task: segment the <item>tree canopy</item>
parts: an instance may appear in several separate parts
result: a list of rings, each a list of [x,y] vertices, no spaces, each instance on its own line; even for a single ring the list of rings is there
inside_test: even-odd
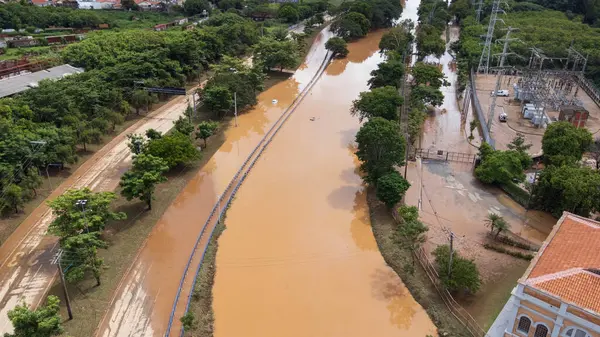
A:
[[[493,150],[489,144],[483,143],[481,146],[480,151],[481,163],[475,170],[475,176],[482,182],[490,184],[506,184],[515,181],[523,181],[525,177],[522,164],[522,156],[519,152],[512,150],[505,151]]]
[[[339,37],[332,37],[326,42],[325,46],[327,50],[331,51],[334,57],[346,57],[349,52],[347,48],[347,44],[345,40]]]
[[[145,154],[160,158],[167,164],[170,169],[178,165],[187,164],[195,160],[200,159],[201,155],[194,145],[189,136],[177,132],[149,141],[144,152]]]
[[[410,186],[410,183],[405,179],[396,171],[394,170],[378,178],[376,185],[376,194],[378,199],[384,203],[385,203],[388,208],[393,208],[396,204],[402,200],[403,196]]]
[[[389,121],[380,117],[373,117],[361,127],[356,136],[356,141],[358,145],[357,157],[362,161],[361,167],[361,171],[365,173],[365,180],[370,183],[376,183],[380,177],[394,170],[394,166],[400,166],[404,165],[405,150],[406,144],[404,138],[400,135],[397,122],[393,121]]]
[[[371,77],[368,82],[371,89],[377,88],[381,87],[392,86],[398,89],[401,87],[404,76],[404,65],[402,61],[398,59],[391,59],[384,62],[378,64],[378,68],[370,72]]]
[[[568,122],[557,122],[549,125],[546,130],[542,139],[542,148],[544,155],[544,162],[549,165],[559,165],[576,163],[581,159],[584,152],[589,148],[593,141],[591,133],[586,128],[578,128]]]
[[[366,118],[381,117],[393,121],[398,119],[398,108],[403,104],[403,99],[396,88],[391,86],[384,86],[386,87],[376,88],[369,91],[360,93],[359,99],[353,101],[353,105],[351,111],[352,115],[358,116],[360,121]]]
[[[300,62],[300,57],[298,51],[298,46],[296,42],[292,40],[286,39],[282,41],[279,41],[269,37],[262,37],[254,49],[254,59],[258,62],[262,63],[266,69],[278,68],[281,69],[294,69]]]
[[[46,304],[34,310],[30,309],[26,304],[20,304],[8,312],[8,317],[12,323],[14,329],[14,333],[5,333],[3,337],[47,337],[58,336],[63,333],[62,323],[62,319],[60,315],[60,306],[58,297],[51,295],[46,299]]]
[[[451,274],[448,269],[449,265],[450,251],[450,247],[447,245],[439,245],[433,252],[439,275],[443,283],[448,290],[452,292],[462,292],[475,293],[480,289],[481,281],[478,269],[473,260],[466,259],[458,254],[459,253],[454,250],[452,262],[452,269]]]
[[[121,194],[129,200],[137,198],[147,203],[148,209],[152,209],[152,202],[155,188],[157,184],[168,180],[163,174],[170,169],[166,161],[158,157],[144,154],[140,154],[133,159],[132,169],[124,173],[120,180]]]
[[[350,12],[341,16],[338,20],[333,23],[332,28],[335,33],[346,40],[351,40],[365,36],[368,32],[370,28],[370,22],[363,14],[355,12]]]

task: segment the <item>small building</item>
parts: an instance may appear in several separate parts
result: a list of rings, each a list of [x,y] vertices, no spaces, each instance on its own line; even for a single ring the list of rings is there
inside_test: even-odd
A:
[[[39,41],[30,36],[25,37],[21,38],[16,38],[9,41],[8,42],[8,46],[12,48],[31,47],[35,46],[39,44]]]
[[[0,98],[6,97],[23,92],[32,88],[37,87],[40,81],[48,79],[53,79],[55,80],[63,78],[67,76],[84,72],[82,68],[77,68],[67,64],[58,66],[44,70],[11,77],[0,80]]]
[[[559,118],[558,116],[559,121],[567,121],[571,123],[575,126],[579,128],[580,127],[585,127],[586,122],[589,117],[589,113],[584,107],[573,105],[564,105],[559,107]]]
[[[517,285],[513,290],[510,298],[492,325],[486,336],[493,337],[600,337],[600,222],[564,212],[551,233]]]

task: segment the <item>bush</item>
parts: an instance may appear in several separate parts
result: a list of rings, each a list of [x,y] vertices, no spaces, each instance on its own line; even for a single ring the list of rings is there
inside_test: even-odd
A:
[[[345,40],[339,37],[333,37],[328,40],[325,45],[326,49],[331,51],[332,52],[334,57],[343,57],[347,56],[349,52],[347,48],[347,44]]]
[[[497,252],[506,254],[511,256],[529,261],[533,259],[534,255],[530,254],[526,254],[521,252],[516,251],[512,251],[500,246],[491,245],[486,243],[484,246],[485,249],[492,250]]]
[[[440,245],[435,249],[433,253],[441,281],[448,290],[452,292],[462,292],[475,293],[480,289],[481,282],[478,269],[473,260],[469,260],[460,256],[455,250],[452,261],[452,272],[450,275],[448,269],[450,254],[450,249],[448,245]]]
[[[512,182],[509,182],[502,184],[497,185],[515,201],[521,205],[526,208],[529,206],[530,193],[522,188],[516,184]]]
[[[395,205],[402,199],[405,193],[408,189],[410,187],[410,183],[405,179],[396,171],[393,171],[380,177],[377,181],[377,185],[376,194],[379,200],[385,203],[387,207],[391,209]]]

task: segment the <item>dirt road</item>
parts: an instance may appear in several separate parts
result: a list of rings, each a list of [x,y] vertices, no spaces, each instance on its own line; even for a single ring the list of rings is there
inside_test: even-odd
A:
[[[195,245],[196,239],[216,202],[243,163],[262,138],[265,133],[312,78],[321,64],[326,52],[324,45],[331,33],[325,29],[316,39],[303,65],[296,72],[293,77],[270,88],[259,95],[257,105],[251,110],[238,116],[238,127],[231,125],[225,132],[225,142],[202,169],[188,184],[164,214],[153,229],[131,268],[125,275],[96,334],[103,337],[122,336],[163,336],[167,328],[171,311],[183,272]],[[174,317],[178,323],[180,317]]]
[[[22,301],[34,306],[38,305],[51,285],[57,273],[56,266],[50,263],[56,252],[58,243],[56,238],[46,235],[47,228],[52,219],[51,211],[44,202],[31,213],[0,248],[0,334],[12,331],[12,326],[7,316],[7,312]],[[170,130],[174,120],[183,115],[187,104],[186,97],[180,96],[172,100],[133,125],[112,140],[81,166],[49,196],[48,200],[54,199],[68,189],[75,188],[89,187],[95,191],[111,191],[115,189],[123,172],[130,166],[131,158],[126,136],[130,133],[142,133],[151,128],[164,132]]]

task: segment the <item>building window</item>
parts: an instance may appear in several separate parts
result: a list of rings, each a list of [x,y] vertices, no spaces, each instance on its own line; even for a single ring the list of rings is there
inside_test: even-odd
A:
[[[590,337],[589,333],[588,335],[584,330],[573,328],[571,328],[566,331],[565,336],[572,337]]]
[[[536,328],[534,335],[534,337],[546,337],[548,333],[548,329],[545,325],[539,324]]]
[[[530,329],[531,324],[531,320],[527,317],[526,316],[522,316],[519,320],[517,328],[518,331],[523,333],[528,334]]]

